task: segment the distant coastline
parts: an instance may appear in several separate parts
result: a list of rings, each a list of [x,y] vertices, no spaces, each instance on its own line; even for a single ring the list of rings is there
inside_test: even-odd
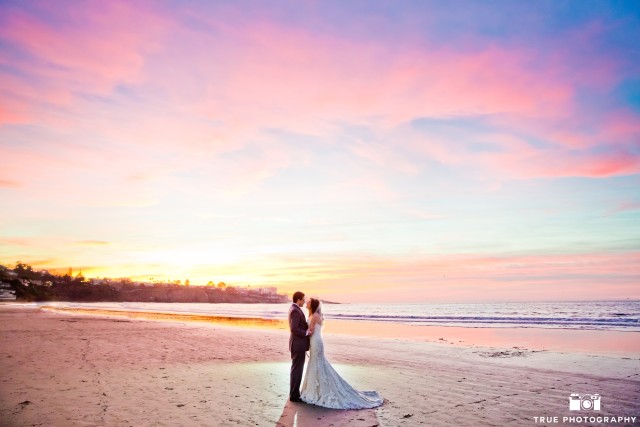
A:
[[[260,288],[236,287],[221,282],[216,285],[211,282],[209,286],[190,286],[188,282],[158,283],[135,282],[128,278],[112,279],[85,279],[80,273],[74,277],[70,274],[56,275],[45,270],[37,271],[24,263],[17,263],[14,270],[0,264],[0,283],[15,293],[15,301],[31,302],[44,301],[97,302],[148,302],[171,303],[278,303],[289,302],[287,294],[278,294],[276,287]]]

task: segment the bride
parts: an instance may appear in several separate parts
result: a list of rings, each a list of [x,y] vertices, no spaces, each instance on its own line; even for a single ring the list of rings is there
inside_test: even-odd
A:
[[[363,392],[356,390],[351,386],[338,374],[327,360],[324,354],[324,346],[322,336],[322,329],[324,321],[319,299],[311,298],[307,304],[310,320],[309,330],[310,340],[309,359],[300,397],[303,402],[333,409],[360,409],[377,407],[383,404],[383,400],[376,391]]]

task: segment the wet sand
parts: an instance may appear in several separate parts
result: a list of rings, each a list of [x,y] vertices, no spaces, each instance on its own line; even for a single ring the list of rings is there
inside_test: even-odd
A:
[[[640,354],[640,332],[584,329],[538,328],[427,326],[385,322],[332,320],[328,322],[326,331],[333,334],[378,338],[399,338],[415,341],[435,342],[467,347],[520,347],[532,350],[547,350],[632,357]],[[286,320],[274,319],[245,318],[190,314],[140,311],[111,310],[95,308],[79,308],[48,306],[43,305],[42,309],[62,313],[101,315],[121,318],[172,321],[186,321],[211,323],[219,325],[286,330],[288,326]]]
[[[79,426],[89,425],[126,426],[166,425],[203,426],[297,426],[538,425],[532,417],[589,415],[608,416],[640,416],[640,353],[616,356],[583,352],[561,352],[510,345],[454,345],[452,339],[438,340],[361,336],[354,330],[338,332],[338,324],[325,330],[326,354],[341,375],[359,389],[378,390],[386,401],[379,409],[356,411],[335,411],[287,401],[289,360],[287,332],[276,327],[247,327],[209,322],[150,320],[131,317],[63,313],[0,304],[0,417],[2,425]],[[570,393],[600,393],[602,411],[568,411]]]

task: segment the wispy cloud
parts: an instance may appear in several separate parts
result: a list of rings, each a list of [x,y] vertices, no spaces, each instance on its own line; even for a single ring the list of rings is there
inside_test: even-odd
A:
[[[109,245],[110,243],[111,242],[96,240],[82,240],[84,241],[80,241],[76,242],[76,244],[84,246],[94,246]]]
[[[620,203],[616,206],[608,211],[605,215],[608,216],[615,215],[619,213],[627,212],[640,211],[640,202],[634,201],[628,201],[626,202]]]
[[[53,106],[67,111],[78,105],[79,97],[85,94],[108,95],[119,83],[135,83],[142,79],[144,57],[158,47],[157,37],[167,30],[168,21],[152,11],[141,2],[134,4],[123,2],[78,5],[64,4],[53,6],[44,2],[37,2],[28,7],[17,4],[4,4],[0,37],[16,49],[6,51],[6,65],[12,73],[3,73],[0,86],[10,102],[7,109],[14,114],[2,115],[4,123],[27,123],[35,121],[62,124],[65,119],[60,114],[54,116]]]
[[[281,279],[284,287],[296,282],[296,275],[331,293],[344,279],[354,296],[370,285],[381,295],[403,282],[397,295],[408,296],[453,254],[468,253],[458,286],[439,279],[428,292],[439,297],[473,298],[474,289],[505,290],[505,295],[534,297],[535,282],[563,297],[546,283],[584,280],[595,297],[613,288],[623,296],[631,273],[619,278],[604,265],[609,250],[626,235],[625,251],[640,237],[631,215],[615,215],[637,210],[634,193],[640,168],[640,110],[630,94],[640,70],[637,48],[621,40],[638,39],[639,17],[619,4],[547,3],[534,10],[518,3],[493,4],[468,2],[469,13],[460,15],[458,7],[418,3],[389,6],[381,2],[362,7],[331,1],[318,5],[295,2],[259,4],[124,2],[60,4],[7,2],[0,5],[0,233],[5,236],[0,256],[39,260],[59,257],[61,264],[96,266],[94,271],[145,276],[150,273],[182,276],[197,270],[196,276],[218,275],[249,284]],[[603,251],[589,277],[551,262],[536,270],[537,260],[526,260],[520,277],[501,260],[491,265],[492,255],[515,246],[520,253],[538,253],[543,247],[562,254],[586,247]],[[439,253],[438,259],[407,259],[417,253]],[[350,253],[346,260],[325,258],[331,253]],[[442,273],[454,277],[452,263]],[[296,257],[272,259],[293,252]]]
[[[9,188],[16,188],[20,187],[20,184],[18,182],[10,180],[0,180],[0,187]]]

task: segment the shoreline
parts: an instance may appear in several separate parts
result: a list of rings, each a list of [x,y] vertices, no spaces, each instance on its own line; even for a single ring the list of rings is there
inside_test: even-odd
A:
[[[164,321],[175,321],[198,322],[212,323],[231,326],[273,329],[286,329],[286,321],[277,319],[267,319],[244,317],[219,316],[195,314],[156,312],[148,311],[123,310],[105,309],[78,308],[43,306],[38,308],[45,311],[72,314],[95,316],[108,316],[125,317],[133,319],[138,319]]]
[[[458,425],[462,426],[535,425],[534,416],[576,416],[567,408],[570,393],[599,393],[603,398],[601,416],[635,416],[640,414],[640,357],[628,358],[583,354],[466,347],[400,339],[350,336],[325,331],[326,355],[338,373],[359,390],[378,390],[385,400],[384,406],[372,410],[336,411],[287,401],[290,360],[287,331],[188,321],[151,321],[146,319],[73,314],[28,308],[0,306],[0,334],[4,344],[0,349],[0,417],[7,426],[38,425],[68,426],[93,425],[185,425],[309,427],[334,425],[367,426]]]
[[[640,355],[640,332],[630,331],[586,329],[519,327],[475,327],[408,325],[399,323],[356,320],[341,320],[327,319],[327,333],[360,337],[383,338],[390,338],[414,341],[432,342],[462,347],[498,347],[519,350],[573,352],[631,357]],[[245,327],[261,329],[287,330],[287,322],[283,319],[270,319],[193,314],[127,310],[59,307],[42,305],[39,309],[52,312],[94,316],[110,316],[162,321],[178,321],[210,323],[234,327]]]

